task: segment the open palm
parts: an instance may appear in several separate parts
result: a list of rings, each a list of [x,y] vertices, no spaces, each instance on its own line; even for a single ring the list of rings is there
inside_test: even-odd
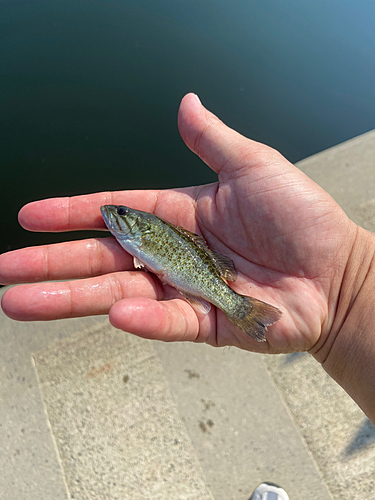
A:
[[[111,238],[94,239],[23,249],[0,256],[0,282],[14,283],[69,279],[74,281],[33,284],[10,288],[3,297],[2,308],[10,317],[22,320],[43,320],[108,313],[114,326],[144,337],[170,341],[187,340],[209,343],[213,345],[235,345],[245,349],[266,352],[286,352],[310,349],[329,332],[333,321],[343,275],[356,235],[356,228],[330,196],[273,149],[245,138],[227,127],[201,105],[194,95],[188,94],[182,101],[179,113],[179,130],[187,145],[218,173],[218,182],[210,185],[163,191],[127,191],[45,200],[27,205],[21,210],[19,218],[24,228],[36,231],[62,231],[84,229],[105,229],[100,214],[100,206],[106,204],[120,204],[151,212],[171,222],[203,235],[210,247],[233,259],[239,278],[231,286],[240,293],[253,296],[280,308],[283,313],[282,319],[270,327],[266,335],[268,343],[259,344],[232,325],[222,312],[213,307],[208,315],[197,313],[173,289],[164,286],[151,274],[133,270],[132,258]]]

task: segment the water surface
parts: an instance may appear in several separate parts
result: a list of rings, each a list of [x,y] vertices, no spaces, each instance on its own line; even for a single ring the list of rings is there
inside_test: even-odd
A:
[[[196,92],[207,106],[229,125],[246,135],[275,147],[293,162],[325,149],[375,127],[375,3],[361,0],[352,1],[320,0],[309,2],[298,0],[184,0],[54,0],[3,0],[0,4],[0,112],[1,223],[0,251],[65,239],[73,236],[29,233],[18,227],[17,212],[24,203],[37,199],[107,190],[183,186],[215,181],[215,175],[185,147],[178,134],[176,120],[179,101],[189,91]]]

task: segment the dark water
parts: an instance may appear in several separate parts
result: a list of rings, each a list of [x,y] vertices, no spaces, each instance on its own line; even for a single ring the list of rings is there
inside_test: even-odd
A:
[[[1,0],[0,5],[0,120],[1,216],[0,251],[65,239],[71,235],[44,235],[28,233],[17,226],[17,211],[26,202],[41,198],[117,189],[182,186],[214,181],[215,175],[185,147],[178,134],[176,120],[179,101],[189,91],[195,91],[204,103],[228,124],[248,136],[277,148],[293,162],[369,130],[375,127],[375,1],[316,0],[312,2],[297,0],[120,0]]]

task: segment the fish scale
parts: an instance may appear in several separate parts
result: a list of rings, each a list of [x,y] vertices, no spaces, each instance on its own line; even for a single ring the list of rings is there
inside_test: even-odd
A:
[[[134,257],[135,267],[143,267],[157,275],[163,283],[175,287],[196,310],[207,314],[212,304],[220,309],[234,325],[258,341],[264,342],[266,328],[281,318],[281,311],[275,307],[251,297],[236,293],[226,282],[236,280],[236,273],[232,260],[210,249],[202,237],[162,219],[153,214],[120,205],[106,205],[101,207],[102,216],[108,229],[124,249]]]

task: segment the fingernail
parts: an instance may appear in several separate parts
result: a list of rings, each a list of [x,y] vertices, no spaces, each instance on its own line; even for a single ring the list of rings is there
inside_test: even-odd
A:
[[[200,105],[201,103],[201,102],[197,94],[194,93],[195,98],[196,98],[199,103]]]

